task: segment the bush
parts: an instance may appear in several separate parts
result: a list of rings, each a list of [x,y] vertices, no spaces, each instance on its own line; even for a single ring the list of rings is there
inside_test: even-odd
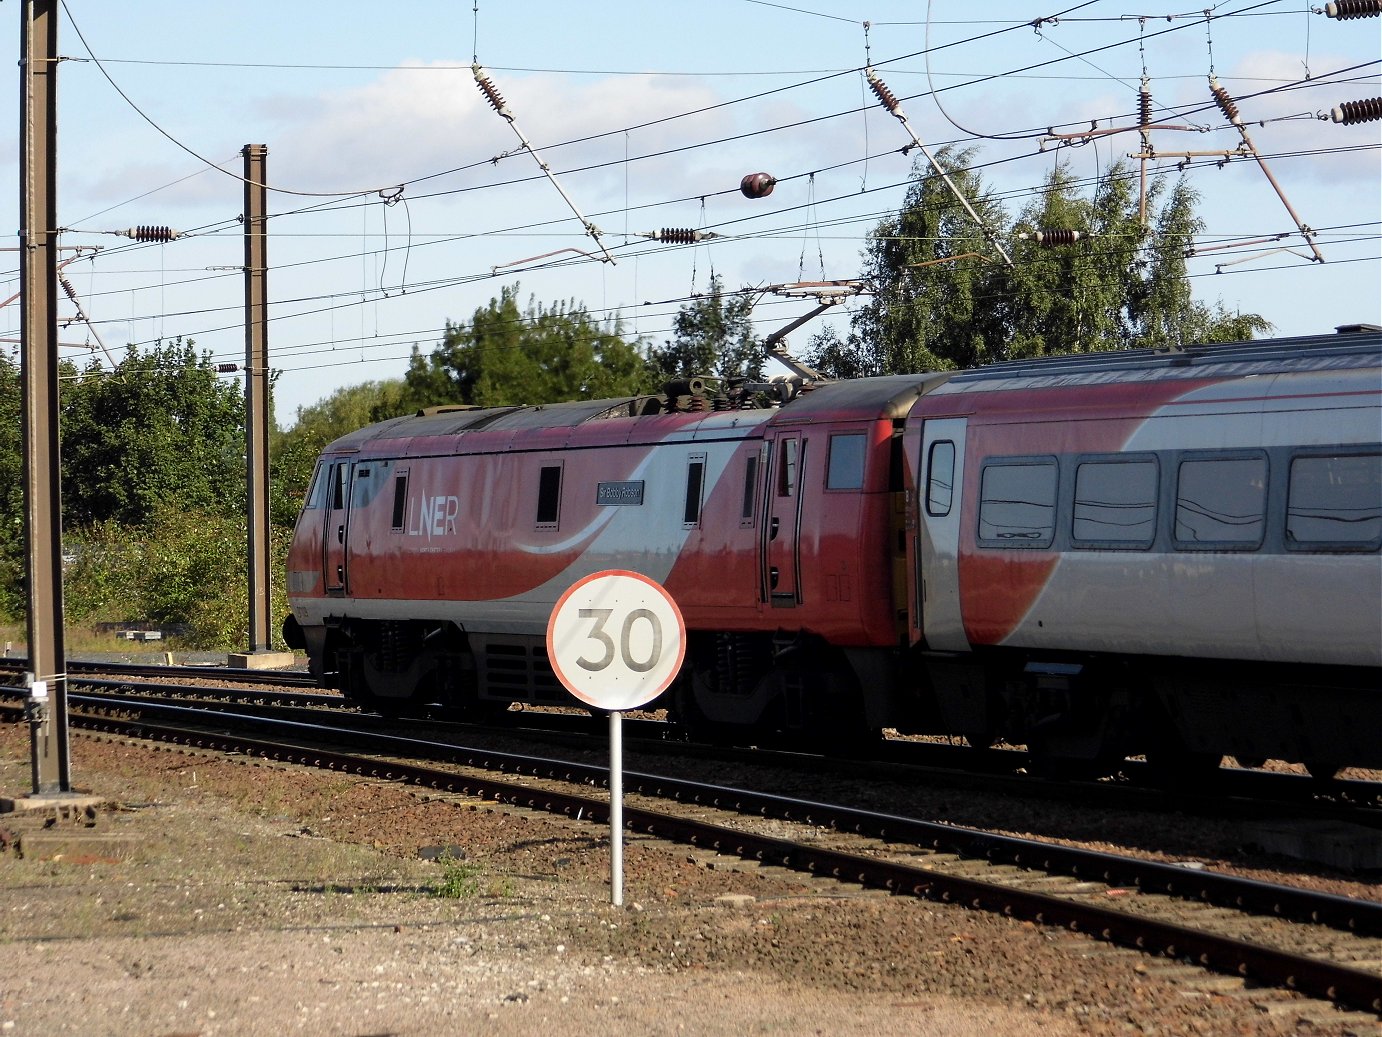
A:
[[[180,631],[180,640],[188,647],[211,650],[244,649],[248,641],[247,539],[243,518],[230,518],[216,514],[167,506],[157,510],[146,524],[125,527],[108,520],[69,536],[66,544],[72,560],[63,577],[67,621],[146,621]],[[288,611],[281,580],[291,531],[274,526],[270,537],[271,609],[274,618]],[[270,620],[272,640],[281,647],[276,621]]]

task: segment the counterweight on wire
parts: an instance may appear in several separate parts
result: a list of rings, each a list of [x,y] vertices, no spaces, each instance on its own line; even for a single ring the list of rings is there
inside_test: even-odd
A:
[[[882,106],[900,122],[912,139],[914,146],[920,149],[932,167],[942,179],[950,191],[979,226],[985,238],[1009,266],[1013,265],[1012,259],[999,242],[995,233],[987,226],[968,200],[958,189],[912,128],[897,98],[872,68],[866,68],[865,75],[870,87]]]
[[[507,121],[517,136],[522,146],[534,159],[544,174],[561,195],[564,200],[603,253],[602,261],[615,264],[614,258],[600,240],[602,231],[583,214],[557,180],[546,162],[531,144],[518,126],[502,95],[486,73],[483,67],[477,63],[471,67],[478,87],[489,103],[501,117]],[[494,158],[495,164],[504,155]]]

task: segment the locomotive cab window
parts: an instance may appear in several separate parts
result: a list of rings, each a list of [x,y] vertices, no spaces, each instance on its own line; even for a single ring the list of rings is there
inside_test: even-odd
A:
[[[538,528],[547,528],[554,529],[558,527],[562,476],[562,465],[543,466],[540,471],[538,499],[536,521]]]
[[[1155,456],[1083,460],[1076,467],[1074,497],[1072,538],[1080,546],[1130,549],[1151,547],[1155,533],[1158,469]]]
[[[950,513],[952,506],[956,454],[954,442],[948,440],[939,440],[931,444],[928,458],[926,482],[926,509],[928,514],[935,517],[944,517]]]
[[[1382,544],[1382,453],[1350,455],[1330,454],[1297,456],[1291,461],[1287,495],[1286,540],[1288,548],[1310,550],[1377,550]]]
[[[866,436],[862,432],[830,436],[828,452],[827,490],[855,490],[863,487],[866,446]]]
[[[692,454],[688,460],[683,522],[683,528],[694,528],[699,525],[702,501],[706,454]]]
[[[1054,537],[1058,468],[1054,457],[1036,458],[1006,458],[985,463],[981,474],[978,540],[982,546],[1039,549],[1050,547]]]
[[[1182,460],[1178,468],[1174,537],[1177,547],[1229,550],[1252,550],[1261,545],[1265,526],[1268,468],[1266,455],[1245,453],[1201,457],[1189,456]]]
[[[303,505],[303,510],[313,510],[320,509],[325,503],[327,483],[327,475],[328,467],[319,465],[314,472],[310,486]]]

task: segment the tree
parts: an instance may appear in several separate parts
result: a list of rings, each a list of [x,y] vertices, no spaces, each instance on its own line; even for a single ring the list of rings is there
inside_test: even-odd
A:
[[[809,363],[830,375],[881,374],[966,367],[1004,357],[1007,339],[1001,311],[992,301],[1001,297],[999,268],[985,232],[1005,237],[1009,218],[977,173],[968,168],[976,151],[949,146],[936,152],[937,164],[948,170],[951,181],[981,216],[982,226],[973,219],[932,166],[919,158],[900,213],[881,222],[871,233],[863,255],[863,277],[872,285],[873,295],[852,317],[850,337],[843,343],[832,331],[813,337]]]
[[[1271,329],[1257,314],[1228,314],[1222,305],[1208,306],[1192,300],[1184,259],[1200,223],[1194,214],[1195,194],[1182,180],[1167,192],[1159,181],[1149,193],[1147,225],[1143,225],[1128,166],[1119,161],[1109,166],[1086,198],[1066,164],[1057,163],[1032,201],[1012,220],[970,165],[975,151],[950,147],[937,152],[937,161],[982,217],[982,228],[964,209],[932,167],[918,165],[901,213],[880,223],[866,245],[863,270],[874,291],[870,301],[854,314],[847,339],[830,329],[812,338],[810,358],[816,368],[837,377],[971,367],[994,361],[1051,354],[1241,339]],[[985,232],[1008,239],[1011,267],[997,258]],[[1079,232],[1076,239],[1064,242],[1037,239],[1037,232]]]
[[[7,358],[0,356],[0,429],[4,430],[0,435],[0,618],[13,620],[22,615],[25,607],[23,584],[25,573],[23,530],[24,519],[21,432],[22,396],[18,367]]]
[[[492,406],[526,403],[531,404],[632,395],[644,392],[648,381],[644,359],[637,348],[623,340],[621,322],[601,326],[577,302],[555,304],[549,309],[531,299],[525,311],[518,310],[516,285],[502,289],[500,297],[474,312],[470,325],[447,323],[442,343],[425,359],[415,346],[405,378],[404,402],[409,408],[452,403]]]
[[[671,379],[707,375],[725,379],[745,377],[753,381],[761,380],[765,358],[761,342],[755,337],[751,316],[754,305],[753,297],[743,293],[725,296],[719,275],[712,277],[708,294],[697,297],[680,308],[673,321],[673,338],[649,351],[648,365],[659,386]]]
[[[64,524],[85,525],[106,519],[137,526],[165,504],[232,515],[245,514],[244,399],[239,385],[219,379],[208,356],[196,356],[191,341],[156,344],[145,352],[133,347],[111,373],[94,364],[62,389],[60,426],[62,447]]]

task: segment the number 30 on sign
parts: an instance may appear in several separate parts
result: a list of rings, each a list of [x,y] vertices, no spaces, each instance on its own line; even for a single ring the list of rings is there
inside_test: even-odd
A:
[[[669,686],[679,670],[685,653],[684,623],[680,611],[668,592],[653,580],[632,571],[612,570],[589,575],[571,586],[555,604],[547,630],[548,655],[558,679],[577,698],[602,710],[619,711],[636,708],[653,700]]]

